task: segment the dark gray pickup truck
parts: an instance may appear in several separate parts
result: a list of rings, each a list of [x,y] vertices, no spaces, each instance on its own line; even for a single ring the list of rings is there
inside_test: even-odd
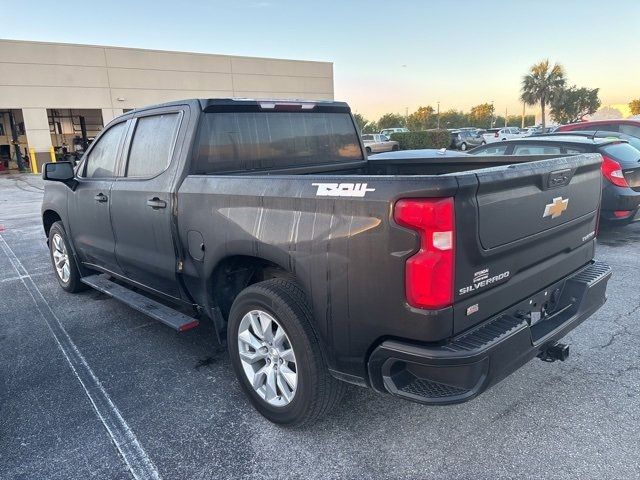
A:
[[[348,106],[339,102],[290,102],[216,99],[182,101],[131,111],[108,124],[75,168],[69,163],[50,163],[43,168],[46,181],[42,218],[59,284],[71,293],[89,285],[182,332],[207,319],[214,323],[221,342],[226,342],[238,381],[255,407],[267,418],[281,424],[298,425],[316,420],[339,401],[345,381],[429,405],[469,401],[537,355],[546,360],[565,359],[569,348],[557,341],[603,305],[610,267],[593,261],[601,189],[600,154],[587,154],[556,158],[522,157],[475,157],[425,152],[399,152],[391,158],[367,158]]]

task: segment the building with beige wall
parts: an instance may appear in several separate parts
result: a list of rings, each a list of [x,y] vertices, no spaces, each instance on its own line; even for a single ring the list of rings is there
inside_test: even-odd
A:
[[[41,164],[48,157],[51,147],[73,151],[73,141],[84,135],[90,139],[111,119],[127,110],[146,105],[187,98],[241,97],[256,98],[307,99],[333,99],[333,63],[136,49],[128,48],[5,40],[0,40],[0,163],[9,150],[13,160],[16,142],[23,153],[31,148]],[[13,141],[10,122],[14,124],[17,142]]]

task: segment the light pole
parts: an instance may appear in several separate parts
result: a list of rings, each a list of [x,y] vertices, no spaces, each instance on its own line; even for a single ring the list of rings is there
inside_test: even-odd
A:
[[[491,129],[494,125],[494,100],[491,100],[491,112],[490,127]]]
[[[440,101],[437,101],[437,129],[440,129]]]

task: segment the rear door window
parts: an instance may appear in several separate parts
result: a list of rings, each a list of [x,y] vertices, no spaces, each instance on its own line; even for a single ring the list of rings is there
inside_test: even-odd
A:
[[[561,147],[552,145],[528,144],[522,144],[514,146],[513,155],[538,155],[557,154],[561,154]]]
[[[620,132],[631,136],[640,138],[640,126],[625,124],[620,124],[619,126],[619,130]]]
[[[569,154],[578,154],[585,153],[587,150],[583,148],[574,146],[566,146],[568,147],[564,147],[564,153]]]
[[[608,123],[606,124],[602,124],[587,126],[578,129],[581,130],[588,130],[601,131],[618,132],[619,130],[619,126],[615,124]]]
[[[489,146],[474,152],[473,153],[478,155],[487,156],[501,155],[505,155],[508,145],[499,145],[497,146]]]
[[[178,113],[164,114],[141,117],[137,119],[134,135],[130,146],[126,177],[136,177],[151,178],[164,171],[168,166],[170,162],[180,117]]]
[[[121,122],[111,127],[102,134],[89,153],[85,165],[85,172],[84,177],[89,178],[111,178],[115,176],[118,149],[125,131],[126,122]]]

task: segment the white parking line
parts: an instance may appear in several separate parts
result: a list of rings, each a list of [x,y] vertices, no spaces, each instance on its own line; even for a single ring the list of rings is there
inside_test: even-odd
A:
[[[34,304],[44,320],[76,377],[81,384],[97,415],[103,424],[134,478],[144,480],[150,479],[157,480],[161,478],[155,466],[140,444],[135,435],[126,422],[77,347],[73,342],[57,317],[29,274],[1,234],[0,245],[33,300]]]

